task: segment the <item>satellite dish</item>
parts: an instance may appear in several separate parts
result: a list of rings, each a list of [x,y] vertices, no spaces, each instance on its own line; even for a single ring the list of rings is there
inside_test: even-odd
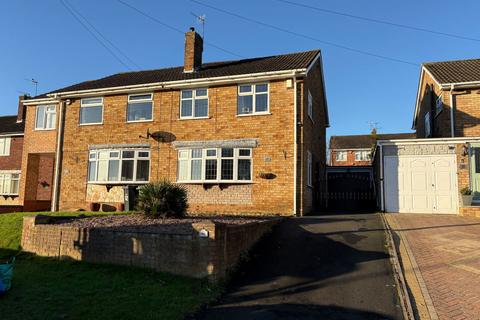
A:
[[[150,133],[150,137],[157,141],[161,142],[168,143],[172,142],[176,140],[176,136],[173,133],[161,131],[157,131],[157,132]]]

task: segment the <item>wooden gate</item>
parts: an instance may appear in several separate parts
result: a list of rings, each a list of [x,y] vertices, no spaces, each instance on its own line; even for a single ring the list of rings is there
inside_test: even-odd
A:
[[[359,169],[332,169],[327,171],[327,192],[326,196],[327,210],[330,211],[344,211],[361,212],[374,211],[376,208],[376,196],[372,170],[371,168]]]

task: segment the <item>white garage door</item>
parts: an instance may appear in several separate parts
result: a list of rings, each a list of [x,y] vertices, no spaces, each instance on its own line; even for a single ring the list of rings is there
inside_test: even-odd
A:
[[[456,159],[455,155],[445,155],[441,156],[386,156],[384,162],[385,210],[389,212],[416,213],[457,213],[457,204],[458,198],[456,172]]]

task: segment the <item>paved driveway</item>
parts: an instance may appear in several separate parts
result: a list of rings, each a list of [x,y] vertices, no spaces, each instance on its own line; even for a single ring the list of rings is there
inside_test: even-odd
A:
[[[251,260],[242,270],[223,299],[197,318],[201,319],[376,319],[402,319],[394,279],[391,273],[389,257],[385,250],[385,236],[380,217],[373,214],[364,215],[338,215],[289,219],[277,227],[273,233],[254,249]]]
[[[387,217],[393,230],[402,234],[408,245],[420,272],[420,282],[424,287],[423,294],[427,300],[427,304],[433,301],[434,313],[440,319],[480,319],[480,219],[450,215],[389,214]]]

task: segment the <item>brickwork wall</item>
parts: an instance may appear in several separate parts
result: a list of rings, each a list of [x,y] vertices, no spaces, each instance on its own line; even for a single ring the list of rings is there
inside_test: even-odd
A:
[[[154,118],[153,122],[137,123],[125,123],[126,115],[127,95],[104,96],[104,125],[79,126],[79,118],[80,100],[73,100],[71,105],[67,107],[61,179],[60,210],[78,208],[87,209],[88,203],[86,195],[88,150],[88,145],[147,143],[151,144],[151,181],[166,179],[176,181],[177,152],[170,143],[162,143],[158,145],[155,141],[142,139],[140,135],[145,136],[148,128],[150,132],[163,131],[174,133],[177,141],[222,140],[248,138],[257,138],[260,146],[253,149],[253,183],[249,189],[236,186],[217,191],[229,197],[229,193],[236,189],[244,194],[238,194],[237,204],[211,204],[211,200],[204,197],[207,201],[201,205],[199,197],[194,199],[195,204],[190,207],[198,213],[227,212],[250,213],[274,213],[292,215],[293,204],[293,89],[287,88],[285,80],[270,82],[270,115],[254,116],[237,116],[237,85],[232,85],[209,88],[209,119],[179,120],[180,93],[177,89],[154,92]],[[271,180],[259,178],[259,173],[275,173],[276,178]],[[318,132],[316,140],[321,146],[323,132]],[[251,194],[251,201],[244,203],[246,197]]]
[[[455,136],[475,137],[480,136],[480,90],[468,90],[454,94],[455,104]]]
[[[22,246],[24,251],[48,257],[65,258],[96,263],[108,263],[148,268],[159,271],[199,278],[207,277],[212,280],[219,280],[225,277],[229,269],[236,265],[242,253],[246,251],[280,220],[276,219],[236,226],[219,224],[215,224],[209,221],[192,224],[192,231],[184,234],[124,232],[110,228],[103,228],[87,229],[51,224],[54,220],[63,219],[43,216],[30,216],[23,219]],[[199,234],[200,229],[208,231],[208,237],[202,239]]]
[[[368,166],[372,164],[372,161],[356,161],[355,158],[355,151],[353,150],[347,150],[347,157],[346,161],[337,161],[336,159],[336,155],[338,151],[334,150],[331,150],[330,153],[331,165],[334,166]],[[370,149],[367,150],[370,152]]]

